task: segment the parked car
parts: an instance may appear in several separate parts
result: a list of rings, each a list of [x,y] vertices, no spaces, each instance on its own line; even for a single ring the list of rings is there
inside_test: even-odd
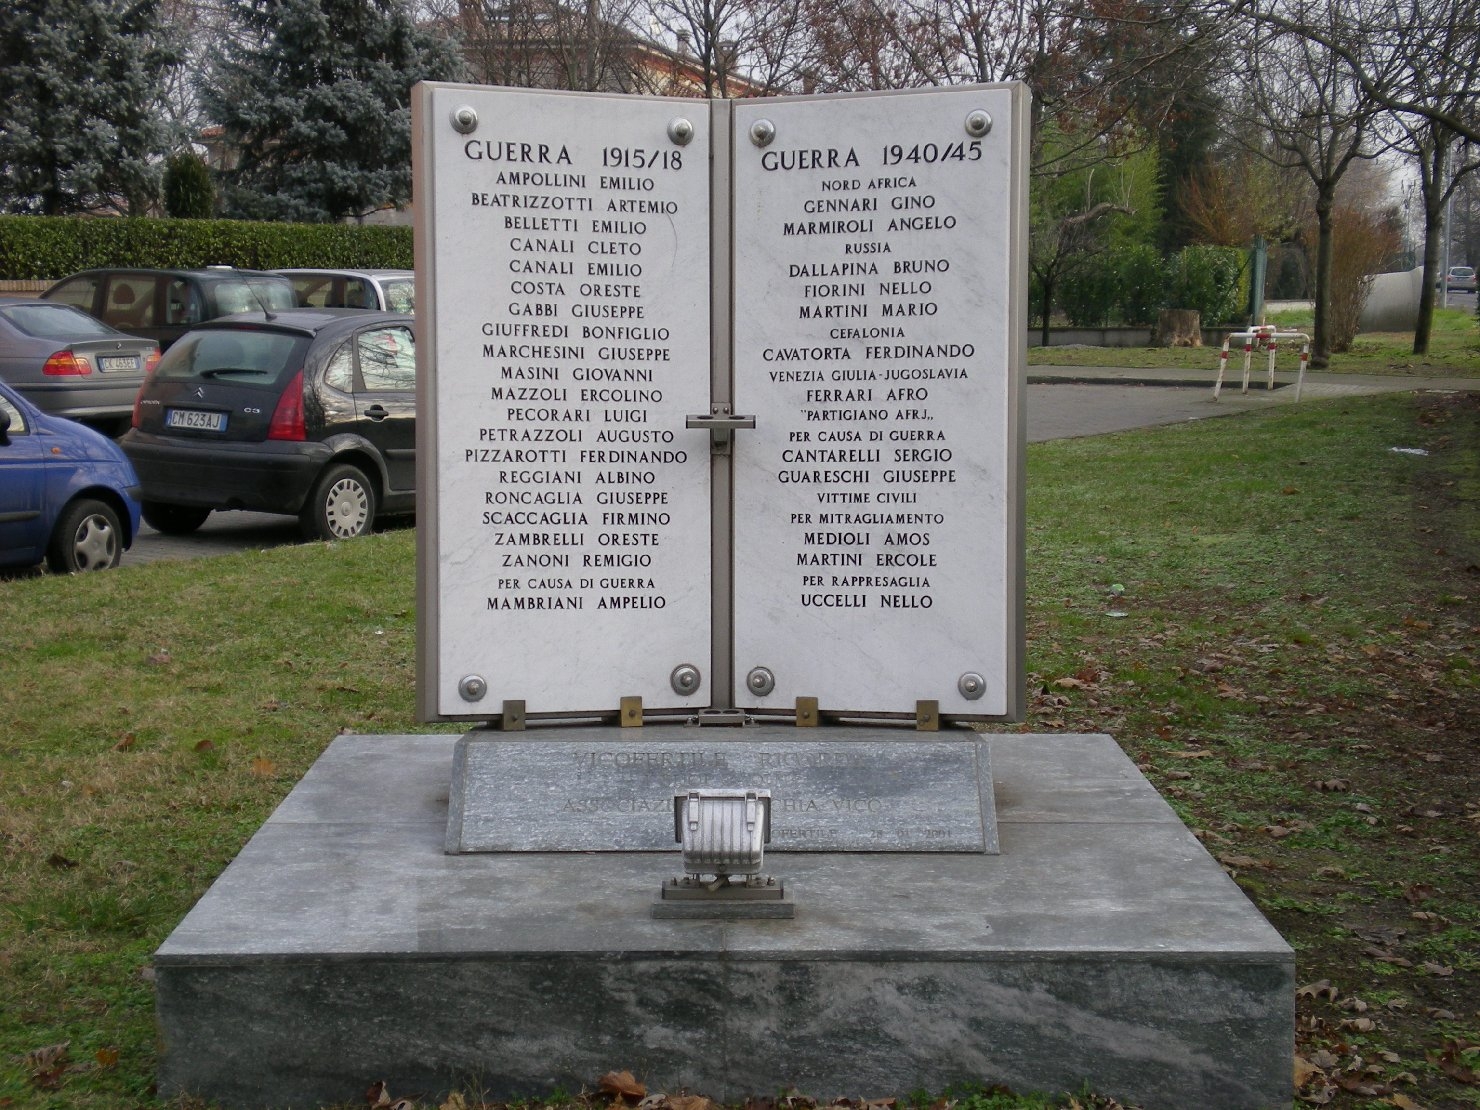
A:
[[[41,295],[48,300],[74,305],[122,332],[153,340],[164,351],[196,324],[218,317],[253,311],[273,312],[297,305],[290,282],[278,274],[227,267],[209,267],[202,270],[97,269],[74,274],[49,288]]]
[[[1477,289],[1477,283],[1476,270],[1469,266],[1451,266],[1448,272],[1447,281],[1447,289],[1451,292],[1465,292],[1474,293]]]
[[[298,515],[306,538],[344,539],[368,532],[378,516],[413,513],[415,457],[415,352],[412,316],[351,309],[296,309],[264,317],[259,312],[209,322],[188,333],[165,354],[138,394],[131,429],[120,442],[141,476],[144,520],[163,533],[186,534],[198,528],[212,511],[238,509]]]
[[[65,418],[43,412],[10,386],[0,384],[0,565],[26,567],[44,561],[57,574],[114,568],[137,534],[141,514],[137,474],[117,444],[97,431]]]
[[[313,269],[279,269],[271,272],[287,277],[292,283],[300,307],[341,307],[373,309],[414,314],[415,304],[414,272],[409,270],[382,269],[362,270]]]
[[[155,342],[121,333],[71,305],[32,299],[0,302],[0,381],[5,381],[44,412],[88,423],[113,436],[127,428],[136,392],[161,355]]]

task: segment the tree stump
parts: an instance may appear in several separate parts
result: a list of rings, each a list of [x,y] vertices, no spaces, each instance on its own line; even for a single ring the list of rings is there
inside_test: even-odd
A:
[[[1160,309],[1158,316],[1156,340],[1157,345],[1165,347],[1202,347],[1202,342],[1200,323],[1200,311],[1191,309]]]

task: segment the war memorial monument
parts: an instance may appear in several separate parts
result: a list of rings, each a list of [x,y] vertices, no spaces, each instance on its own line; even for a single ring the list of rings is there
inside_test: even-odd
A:
[[[579,1089],[610,1069],[631,1070],[651,1088],[728,1100],[781,1091],[878,1097],[975,1081],[1033,1090],[1095,1089],[1147,1107],[1249,1109],[1288,1104],[1293,1046],[1293,954],[1108,736],[994,732],[1024,715],[1023,420],[1028,98],[1020,85],[714,102],[424,83],[416,89],[414,133],[419,346],[418,714],[466,732],[338,738],[155,955],[164,1093],[192,1092],[245,1108],[352,1099],[375,1078],[429,1099],[460,1086],[503,1099]]]

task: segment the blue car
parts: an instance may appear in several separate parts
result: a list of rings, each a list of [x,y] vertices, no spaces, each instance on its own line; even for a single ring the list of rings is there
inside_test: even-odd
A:
[[[7,385],[0,383],[0,565],[26,567],[45,560],[54,573],[67,573],[116,567],[137,533],[140,520],[139,481],[130,462],[117,445],[98,432],[65,418],[45,414]]]

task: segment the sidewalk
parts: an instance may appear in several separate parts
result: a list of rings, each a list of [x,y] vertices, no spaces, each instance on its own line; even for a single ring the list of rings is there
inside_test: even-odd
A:
[[[1030,365],[1027,369],[1028,382],[1035,384],[1064,383],[1199,387],[1207,389],[1210,397],[1217,373],[1216,354],[1207,371],[1188,370],[1184,368],[1142,368]],[[1386,375],[1334,373],[1326,370],[1307,370],[1302,398],[1331,397],[1417,390],[1480,390],[1480,378],[1413,373]],[[1240,394],[1242,366],[1231,358],[1223,385],[1222,398]],[[1296,383],[1297,371],[1282,366],[1276,369],[1276,396]],[[1250,372],[1250,395],[1264,392],[1268,371],[1260,365]],[[1291,387],[1283,400],[1294,401],[1294,391]]]
[[[1217,369],[1203,373],[1176,368],[1151,369],[1044,365],[1027,367],[1029,442],[1112,433],[1144,427],[1235,415],[1295,401],[1295,371],[1276,370],[1276,390],[1267,390],[1265,373],[1251,374],[1249,393],[1241,393],[1241,369],[1226,377],[1220,397],[1214,401],[1212,389]],[[1308,370],[1302,392],[1302,401],[1417,390],[1480,390],[1480,379],[1422,375],[1360,375]]]

